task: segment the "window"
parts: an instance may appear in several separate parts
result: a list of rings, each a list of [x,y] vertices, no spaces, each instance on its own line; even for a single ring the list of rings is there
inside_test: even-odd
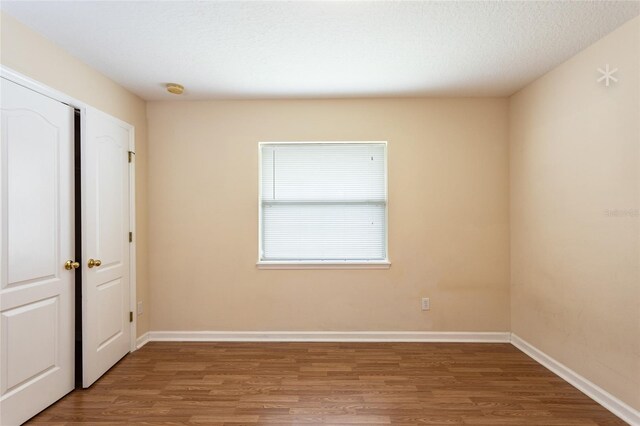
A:
[[[387,203],[386,142],[320,142],[316,143],[260,143],[260,251],[258,265],[266,267],[305,266],[388,267],[387,244]]]

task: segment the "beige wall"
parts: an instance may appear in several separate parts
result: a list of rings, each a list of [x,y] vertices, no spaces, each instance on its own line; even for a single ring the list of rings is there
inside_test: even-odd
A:
[[[640,253],[639,249],[640,117],[640,69],[639,64],[640,18],[636,18],[516,94],[510,99],[511,232],[512,330],[519,336],[634,407],[640,410]],[[596,69],[607,64],[619,70],[616,76],[620,80],[608,88],[598,82]]]
[[[149,159],[150,244],[151,330],[316,330],[320,331],[375,330],[509,331],[507,99],[420,99],[386,100],[362,100],[149,102],[148,112],[150,144]],[[256,270],[258,222],[258,142],[294,140],[388,140],[389,189],[389,250],[392,266],[390,270]],[[420,308],[420,297],[431,297],[431,311],[423,312]]]
[[[145,302],[149,300],[147,257],[147,128],[145,102],[104,76],[73,57],[56,45],[42,37],[6,14],[0,14],[0,61],[3,65],[31,78],[123,120],[135,126],[136,138],[136,171],[137,263],[137,299]],[[138,317],[138,336],[149,330],[148,308],[146,313]]]

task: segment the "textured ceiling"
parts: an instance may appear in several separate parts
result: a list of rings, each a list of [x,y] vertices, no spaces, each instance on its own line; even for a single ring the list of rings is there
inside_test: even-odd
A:
[[[175,99],[400,96],[500,96],[509,95],[638,14],[640,2],[615,2],[351,2],[150,2],[134,1],[118,2],[2,1],[1,9],[140,96],[147,100]],[[186,86],[185,96],[177,97],[165,93],[162,87],[165,82],[177,82]]]

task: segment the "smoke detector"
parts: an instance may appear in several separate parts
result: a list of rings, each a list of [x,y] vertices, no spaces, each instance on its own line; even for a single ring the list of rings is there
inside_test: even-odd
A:
[[[176,83],[167,83],[166,86],[167,91],[172,94],[179,95],[183,94],[185,88],[181,85]]]

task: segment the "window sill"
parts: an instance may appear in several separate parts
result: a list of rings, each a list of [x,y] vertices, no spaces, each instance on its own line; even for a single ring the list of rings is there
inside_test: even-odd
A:
[[[392,266],[390,261],[381,261],[349,262],[323,261],[311,262],[303,261],[299,262],[291,261],[260,261],[256,263],[257,269],[281,269],[296,270],[319,269],[388,269]]]

